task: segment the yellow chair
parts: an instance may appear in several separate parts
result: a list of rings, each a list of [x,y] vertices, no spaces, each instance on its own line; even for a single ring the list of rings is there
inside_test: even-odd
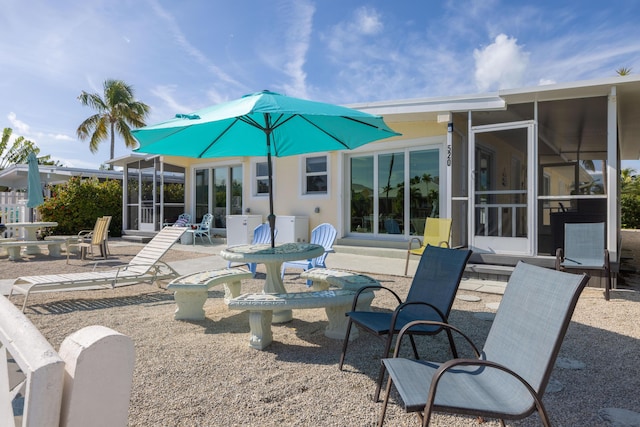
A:
[[[427,245],[449,247],[449,243],[451,232],[451,228],[452,220],[449,218],[426,218],[424,230],[424,236],[422,242],[418,237],[413,237],[409,242],[404,275],[406,276],[407,274],[410,255],[422,256],[423,253]],[[418,243],[419,247],[415,248],[411,248],[414,242]]]
[[[70,248],[74,247],[80,250],[80,258],[85,260],[86,253],[89,252],[95,260],[95,256],[93,252],[93,247],[97,245],[100,249],[101,255],[105,260],[108,255],[108,249],[107,242],[109,225],[111,221],[112,216],[104,216],[98,218],[93,230],[87,233],[87,230],[84,230],[79,233],[76,241],[67,241],[67,264],[69,264]]]

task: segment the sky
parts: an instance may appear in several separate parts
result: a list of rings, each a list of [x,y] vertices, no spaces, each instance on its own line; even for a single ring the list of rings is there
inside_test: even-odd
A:
[[[11,127],[14,135],[34,141],[42,152],[67,167],[96,168],[109,159],[109,141],[104,141],[96,154],[90,152],[88,141],[80,141],[76,135],[79,124],[95,112],[77,101],[82,91],[103,95],[103,82],[108,79],[123,80],[134,88],[136,99],[152,107],[146,124],[157,123],[198,109],[266,89],[292,96],[339,104],[488,93],[496,90],[611,77],[624,66],[634,74],[640,71],[640,2],[617,0],[602,1],[432,0],[213,0],[0,0],[0,128]],[[116,140],[116,158],[131,153],[120,139]]]

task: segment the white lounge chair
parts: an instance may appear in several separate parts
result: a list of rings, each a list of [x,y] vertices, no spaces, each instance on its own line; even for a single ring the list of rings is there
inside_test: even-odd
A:
[[[37,276],[24,276],[16,279],[9,294],[10,299],[14,293],[24,294],[24,299],[22,308],[24,312],[30,292],[48,292],[60,290],[66,290],[83,287],[96,287],[112,288],[118,285],[129,283],[150,282],[177,277],[179,274],[167,264],[159,260],[181,236],[188,229],[184,227],[165,227],[148,243],[140,251],[127,265],[103,271],[95,271],[79,273],[45,275]]]

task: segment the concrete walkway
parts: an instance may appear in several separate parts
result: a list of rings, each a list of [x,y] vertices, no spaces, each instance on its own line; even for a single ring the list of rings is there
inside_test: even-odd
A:
[[[403,276],[406,259],[406,250],[399,249],[335,246],[335,252],[328,255],[326,262],[330,268],[350,270],[365,274],[374,274]],[[218,255],[227,246],[222,242],[214,241],[213,245],[207,243],[203,244],[198,241],[195,245],[177,243],[173,245],[171,249],[210,255],[191,259],[169,262],[172,267],[182,275],[213,269],[223,268],[227,267],[227,262]],[[491,280],[463,279],[460,286],[461,290],[482,292],[486,293],[503,294],[506,283]],[[144,246],[144,244],[116,239],[110,239],[109,246]],[[13,279],[0,280],[0,293],[8,295]],[[409,264],[408,276],[413,277],[418,264],[418,257],[411,257]]]
[[[328,255],[326,262],[330,268],[350,270],[365,274],[375,274],[403,276],[406,259],[406,250],[398,249],[336,246],[335,252]],[[195,245],[185,245],[178,243],[174,245],[172,249],[184,251],[190,251],[210,254],[211,256],[173,262],[169,264],[182,274],[187,274],[210,269],[227,267],[227,262],[219,256],[220,251],[226,248],[226,244],[217,242],[212,245],[199,243]],[[461,290],[498,294],[503,294],[506,283],[497,281],[473,279],[463,279],[460,285]],[[411,257],[409,264],[408,276],[413,277],[418,264],[418,257]]]

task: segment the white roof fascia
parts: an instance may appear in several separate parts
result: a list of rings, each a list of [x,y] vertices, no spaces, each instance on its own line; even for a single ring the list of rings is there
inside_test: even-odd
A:
[[[457,96],[438,98],[428,98],[399,100],[357,104],[348,105],[348,107],[367,112],[371,114],[388,116],[393,115],[424,113],[461,112],[472,110],[490,110],[503,109],[507,106],[505,100],[494,94],[489,95]]]

